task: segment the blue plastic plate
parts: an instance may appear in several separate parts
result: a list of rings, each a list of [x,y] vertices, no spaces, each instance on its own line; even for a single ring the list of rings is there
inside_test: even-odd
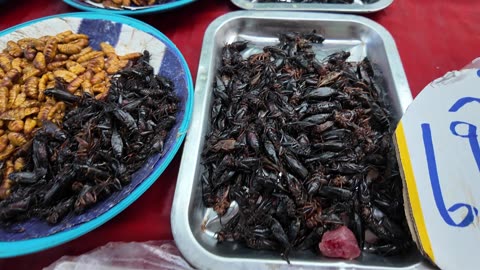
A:
[[[138,20],[118,15],[83,12],[56,15],[27,22],[0,32],[0,48],[5,48],[7,40],[17,40],[24,37],[38,37],[46,35],[54,35],[60,32],[69,30],[90,35],[90,46],[99,49],[100,42],[107,41],[116,48],[116,52],[121,55],[130,52],[149,50],[151,54],[151,64],[157,73],[171,79],[175,86],[175,90],[180,99],[180,109],[177,116],[177,122],[166,139],[164,154],[150,157],[144,166],[133,175],[131,183],[105,200],[98,203],[81,215],[70,214],[59,224],[52,226],[43,221],[35,219],[17,224],[7,230],[0,226],[0,258],[16,256],[30,253],[53,247],[76,238],[94,229],[114,217],[132,203],[151,186],[167,167],[177,152],[184,138],[188,128],[191,116],[193,99],[193,87],[191,75],[185,60],[177,48],[169,39],[156,29]]]
[[[176,8],[192,3],[197,0],[170,0],[163,4],[152,5],[151,7],[134,10],[118,10],[106,8],[100,6],[95,6],[91,4],[85,2],[81,0],[62,0],[69,5],[82,10],[89,11],[117,14],[130,15],[146,14],[150,13],[161,12]]]

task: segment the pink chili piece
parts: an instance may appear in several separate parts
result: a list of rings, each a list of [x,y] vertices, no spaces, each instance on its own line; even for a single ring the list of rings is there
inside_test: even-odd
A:
[[[361,253],[356,239],[352,231],[345,226],[342,226],[337,229],[325,232],[319,245],[319,248],[323,256],[334,258],[342,258],[351,260],[357,258]]]

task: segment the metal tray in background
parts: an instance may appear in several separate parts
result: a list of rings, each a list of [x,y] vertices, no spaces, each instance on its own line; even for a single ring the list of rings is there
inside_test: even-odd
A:
[[[385,89],[394,117],[398,120],[412,101],[412,97],[393,38],[383,27],[368,19],[352,15],[300,12],[296,13],[286,12],[238,11],[222,16],[211,23],[205,34],[198,71],[195,91],[193,116],[184,147],[171,215],[171,224],[174,238],[178,247],[184,256],[191,264],[200,269],[278,269],[289,266],[282,260],[278,252],[264,251],[249,249],[238,243],[226,243],[218,244],[213,236],[216,229],[212,220],[216,215],[212,209],[205,208],[202,201],[201,176],[203,168],[201,164],[201,154],[208,131],[212,97],[212,89],[216,71],[221,62],[221,50],[224,45],[239,40],[250,40],[249,51],[261,50],[263,46],[278,43],[277,34],[284,31],[308,32],[315,29],[327,38],[324,44],[314,44],[314,48],[320,59],[338,50],[347,50],[351,52],[350,61],[358,61],[367,55],[382,77],[375,81]],[[356,260],[348,261],[323,258],[312,251],[290,252],[290,260],[292,265],[300,266],[304,269],[309,268],[331,269],[335,268],[362,269],[424,269],[432,267],[413,249],[408,254],[400,256],[384,257],[365,253]]]
[[[371,3],[367,4],[362,3],[361,0],[354,0],[354,3],[350,4],[337,4],[315,3],[287,3],[283,2],[279,3],[259,3],[255,0],[231,0],[235,5],[239,7],[244,9],[255,10],[270,10],[293,11],[314,11],[329,12],[352,13],[370,13],[378,11],[384,9],[392,4],[393,0],[375,0]]]

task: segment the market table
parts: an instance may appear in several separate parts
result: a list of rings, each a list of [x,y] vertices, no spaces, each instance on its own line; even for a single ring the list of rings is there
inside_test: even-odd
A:
[[[430,81],[443,75],[449,70],[458,69],[480,55],[480,1],[463,0],[453,1],[439,1],[395,0],[393,4],[385,10],[366,16],[384,26],[394,36],[413,95],[416,96]],[[181,149],[170,165],[152,187],[122,213],[99,228],[77,239],[57,247],[33,254],[7,259],[0,260],[0,269],[40,269],[51,264],[63,255],[78,255],[113,241],[132,241],[169,240],[173,239],[170,227],[170,213],[182,150]],[[136,17],[157,28],[173,41],[184,55],[195,82],[204,31],[215,18],[231,11],[238,10],[229,0],[200,0],[190,5],[164,13]],[[34,19],[55,14],[79,11],[58,0],[15,1],[7,0],[5,4],[0,4],[0,30]]]

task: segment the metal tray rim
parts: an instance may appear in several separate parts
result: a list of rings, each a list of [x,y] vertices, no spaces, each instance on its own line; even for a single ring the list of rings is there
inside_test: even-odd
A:
[[[380,0],[375,3],[362,5],[356,4],[333,4],[311,3],[253,3],[249,0],[231,0],[233,4],[240,8],[252,10],[270,10],[311,11],[333,12],[350,13],[369,13],[376,12],[382,10],[386,8],[393,3],[393,0]]]
[[[210,252],[200,245],[190,228],[188,206],[191,202],[191,195],[194,190],[195,170],[194,165],[197,161],[192,153],[198,153],[203,138],[199,133],[206,116],[201,113],[202,107],[207,101],[205,93],[211,79],[207,77],[213,70],[214,66],[212,54],[214,48],[212,44],[216,31],[231,20],[242,18],[256,18],[294,20],[298,18],[309,21],[349,21],[365,25],[378,33],[384,43],[388,62],[393,76],[393,81],[397,88],[401,110],[405,112],[412,99],[411,93],[395,43],[392,36],[384,27],[369,19],[355,15],[324,13],[298,12],[293,18],[291,12],[279,11],[234,11],[226,14],[216,19],[210,24],[205,32],[195,87],[194,100],[194,106],[190,128],[186,138],[177,180],[171,215],[171,227],[173,236],[180,251],[189,262],[202,269],[224,269],[228,267],[236,269],[267,269],[283,267],[287,267],[286,262],[278,260],[259,260],[247,258],[235,259],[219,256]],[[305,268],[331,267],[345,269],[399,269],[394,267],[385,267],[362,265],[346,262],[332,262],[320,261],[316,262],[297,260],[292,260],[291,263]],[[425,266],[421,261],[419,263],[403,269],[410,269]]]

